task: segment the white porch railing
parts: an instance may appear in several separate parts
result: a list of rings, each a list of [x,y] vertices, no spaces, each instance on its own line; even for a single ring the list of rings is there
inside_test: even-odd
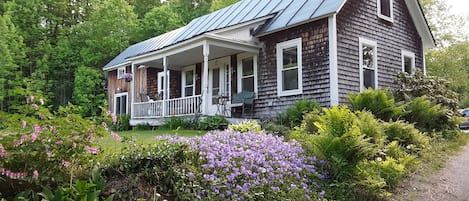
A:
[[[201,94],[196,96],[186,97],[181,98],[171,99],[164,101],[163,100],[135,103],[134,104],[133,118],[156,118],[178,116],[191,115],[200,112]],[[166,106],[166,114],[164,114],[163,107]]]

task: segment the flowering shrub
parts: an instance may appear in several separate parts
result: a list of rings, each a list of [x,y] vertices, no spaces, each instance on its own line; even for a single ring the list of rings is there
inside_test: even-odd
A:
[[[228,129],[235,132],[240,132],[242,133],[250,131],[253,132],[259,132],[262,130],[260,125],[256,122],[258,121],[250,120],[252,121],[243,121],[237,124],[233,124],[228,126]]]
[[[0,185],[0,192],[7,192],[11,194],[4,194],[1,196],[12,196],[18,192],[28,189],[39,189],[43,186],[54,186],[69,182],[74,177],[78,177],[82,175],[88,175],[87,163],[91,157],[101,152],[95,143],[95,137],[102,136],[106,134],[107,127],[95,124],[91,120],[82,118],[80,115],[74,114],[74,107],[72,106],[59,108],[57,112],[52,113],[47,109],[43,107],[44,101],[33,96],[28,97],[28,104],[21,109],[22,114],[12,116],[18,119],[16,123],[8,125],[8,129],[4,130],[5,135],[0,140],[0,179],[4,184]]]
[[[300,200],[308,200],[319,197],[325,193],[319,195],[315,189],[315,184],[311,178],[318,178],[315,165],[317,159],[305,157],[303,149],[296,141],[284,142],[283,138],[262,133],[247,132],[243,134],[226,130],[227,131],[210,132],[199,138],[195,138],[189,141],[189,145],[194,149],[199,152],[200,168],[187,171],[185,185],[181,186],[181,191],[191,185],[193,190],[192,194],[185,194],[189,200],[199,199],[222,200],[283,200],[287,199]]]

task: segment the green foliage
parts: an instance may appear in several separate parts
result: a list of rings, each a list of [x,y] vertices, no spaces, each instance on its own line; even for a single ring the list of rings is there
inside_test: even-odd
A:
[[[194,168],[191,161],[197,161],[198,158],[197,153],[189,149],[187,145],[180,143],[175,144],[159,142],[155,144],[136,147],[131,146],[119,153],[112,156],[102,166],[103,174],[107,181],[106,187],[104,189],[102,195],[107,196],[114,195],[114,200],[135,200],[138,198],[144,198],[149,199],[155,194],[154,190],[161,195],[165,195],[174,196],[177,191],[177,185],[182,178],[184,173],[183,169],[188,168]],[[145,189],[139,186],[152,186],[155,188]]]
[[[319,103],[313,102],[311,100],[306,99],[299,101],[295,102],[294,106],[289,107],[285,113],[283,113],[279,114],[276,118],[276,123],[282,125],[292,128],[300,125],[303,119],[303,115],[312,111],[318,111],[321,109]]]
[[[429,142],[428,137],[415,128],[412,124],[408,124],[401,121],[396,122],[384,123],[385,130],[384,132],[390,141],[394,141],[398,142],[401,146],[406,148],[410,152],[417,152],[423,149],[428,148]]]
[[[377,145],[381,148],[384,144],[386,140],[386,137],[384,133],[383,122],[382,122],[378,120],[369,112],[356,112],[357,118],[355,122],[355,124],[359,129],[366,137],[370,138],[370,142],[371,142]]]
[[[137,124],[137,125],[133,127],[133,130],[145,131],[146,130],[152,130],[152,126],[151,126],[147,123],[143,124]]]
[[[369,89],[365,91],[358,94],[349,94],[348,101],[350,102],[352,110],[357,111],[365,110],[371,112],[376,117],[385,121],[388,121],[399,114],[402,108],[395,106],[394,99],[386,90],[377,90]]]
[[[138,41],[145,40],[152,37],[163,34],[167,32],[183,26],[184,25],[181,18],[180,14],[175,12],[175,11],[170,4],[166,4],[156,7],[155,7],[148,12],[138,25]]]
[[[289,128],[285,126],[279,125],[273,122],[269,121],[265,121],[261,122],[261,128],[267,133],[279,136],[289,137],[288,136],[290,132],[290,128]]]
[[[117,115],[117,122],[114,124],[112,124],[111,129],[114,131],[126,131],[131,130],[130,122],[130,118],[131,118],[130,114],[123,114],[121,115]]]
[[[225,117],[221,116],[209,116],[205,118],[198,123],[198,129],[203,130],[223,130],[227,128],[229,122],[228,121]]]
[[[409,75],[406,73],[399,73],[396,77],[395,82],[397,85],[393,93],[397,101],[407,101],[418,97],[425,96],[431,101],[441,105],[455,112],[458,108],[458,95],[453,91],[449,87],[449,83],[445,80],[437,77],[429,76],[424,75],[421,71],[417,71],[414,75]]]
[[[165,123],[160,127],[164,129],[169,129],[173,130],[178,129],[192,129],[195,127],[193,122],[191,122],[191,120],[186,118],[173,117],[166,119]]]
[[[212,12],[226,7],[235,3],[239,2],[239,0],[213,0],[210,8],[210,12],[211,10]]]
[[[77,68],[76,77],[74,81],[73,103],[80,106],[80,114],[86,117],[94,116],[98,116],[102,112],[100,108],[105,106],[105,92],[103,88],[103,80],[100,71],[90,68],[81,66]]]
[[[250,121],[243,121],[237,124],[233,124],[228,126],[228,130],[232,130],[231,131],[244,133],[247,132],[259,132],[262,130],[261,127],[258,122],[253,120],[248,120]]]

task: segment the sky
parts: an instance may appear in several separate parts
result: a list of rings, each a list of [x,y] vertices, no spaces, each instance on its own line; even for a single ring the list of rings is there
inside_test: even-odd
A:
[[[451,12],[452,12],[455,14],[465,17],[466,21],[469,21],[469,1],[467,0],[446,0],[447,5],[451,6],[450,7]],[[469,36],[469,22],[468,24],[465,28],[466,35]]]

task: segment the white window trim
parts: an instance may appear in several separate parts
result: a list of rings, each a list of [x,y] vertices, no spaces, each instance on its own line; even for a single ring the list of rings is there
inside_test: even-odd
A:
[[[114,109],[113,113],[116,113],[117,109],[117,99],[118,97],[127,96],[126,101],[126,110],[125,114],[129,114],[129,110],[128,112],[129,108],[128,105],[129,99],[128,92],[124,92],[122,93],[118,93],[114,94]]]
[[[302,40],[301,38],[297,38],[291,40],[279,43],[276,46],[277,68],[277,94],[279,97],[284,96],[288,96],[301,94],[303,93],[302,70]],[[297,47],[298,63],[298,89],[282,91],[283,82],[282,80],[283,60],[283,49],[289,48],[291,47]]]
[[[257,61],[258,63],[258,58],[257,54],[246,53],[242,53],[237,55],[237,92],[241,92],[242,90],[242,81],[243,75],[242,60],[246,58],[253,57],[253,67],[254,85],[254,91],[256,95],[256,97],[257,99],[258,89],[257,70],[258,66]]]
[[[193,71],[193,82],[192,84],[193,90],[192,94],[195,95],[195,91],[196,79],[197,75],[196,74],[195,65],[193,65],[183,68],[182,74],[181,85],[181,91],[182,97],[186,97],[185,90],[186,84],[186,72],[189,71]]]
[[[378,87],[378,74],[377,55],[377,47],[378,49],[377,42],[375,41],[370,40],[363,38],[359,38],[359,65],[360,85],[360,91],[362,91],[366,90],[364,86],[363,64],[363,56],[362,58],[363,50],[363,46],[365,45],[374,47],[373,68],[375,75],[374,74],[375,80],[375,86],[372,88],[377,89]],[[372,68],[367,68],[370,69]]]
[[[405,72],[405,58],[408,57],[406,58],[410,58],[412,59],[411,66],[411,75],[415,74],[415,67],[416,69],[415,62],[415,53],[405,50],[401,50],[402,69],[402,72]]]
[[[381,0],[377,0],[377,13],[378,17],[382,19],[387,21],[392,22],[394,21],[393,8],[393,1],[395,0],[390,0],[390,17],[386,16],[382,14],[381,13]]]
[[[123,79],[123,78],[126,73],[126,67],[121,67],[117,69],[117,78],[119,79]]]
[[[162,79],[164,79],[164,71],[160,71],[162,72],[158,72],[157,77],[157,83],[158,81],[157,87],[158,85],[157,91],[157,95],[159,96],[162,91],[164,95],[164,86],[160,86],[161,80]],[[167,79],[168,87],[168,91],[170,91],[170,72],[168,69],[167,73],[168,81]],[[163,97],[159,97],[162,101],[163,99]],[[168,95],[169,96],[170,96],[169,92]]]

